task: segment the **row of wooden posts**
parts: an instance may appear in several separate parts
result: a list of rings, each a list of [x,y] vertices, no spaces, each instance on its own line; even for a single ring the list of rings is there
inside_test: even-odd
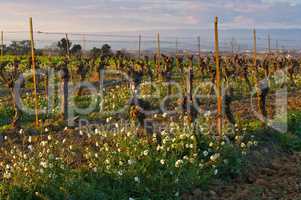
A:
[[[223,102],[221,91],[221,74],[219,48],[218,24],[218,17],[215,17],[214,24],[214,29],[215,39],[214,46],[216,70],[216,75],[217,101],[217,122],[216,122],[218,134],[221,136],[222,134],[222,100]],[[35,47],[33,31],[33,24],[31,16],[29,22],[29,27],[31,47],[32,70],[34,90],[35,112],[35,123],[36,127],[39,127],[38,104],[38,101],[36,77],[36,68],[35,51]],[[160,39],[160,35],[158,32],[157,37],[157,46],[156,59],[157,57],[156,64],[159,69],[160,67],[161,56]],[[256,30],[254,29],[253,35],[254,47],[253,51],[254,67],[256,66],[257,55],[256,40]],[[1,33],[1,58],[3,58],[3,49],[4,45],[3,40],[3,30]],[[139,59],[141,56],[141,35],[139,35]],[[198,37],[198,54],[201,55],[200,41],[200,37]],[[176,41],[176,54],[178,54],[178,41]],[[67,56],[69,56],[69,51],[67,51]],[[67,33],[65,36],[68,41]],[[269,43],[269,52],[270,50],[270,41]],[[200,62],[200,58],[199,60],[198,62]],[[270,40],[270,35],[269,38]]]

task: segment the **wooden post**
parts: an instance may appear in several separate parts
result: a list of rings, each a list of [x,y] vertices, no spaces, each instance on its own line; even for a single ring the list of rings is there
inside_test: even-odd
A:
[[[1,60],[3,58],[4,46],[4,34],[2,30],[1,32]]]
[[[201,42],[200,37],[197,37],[198,45],[198,67],[200,67],[201,63]]]
[[[176,38],[176,68],[178,71],[179,67],[179,63],[177,57],[178,59],[178,38]]]
[[[216,80],[217,98],[217,114],[218,112],[217,121],[217,129],[220,139],[222,138],[222,105],[221,86],[220,67],[219,52],[219,48],[218,29],[218,17],[215,17],[215,50],[216,68]]]
[[[176,67],[178,71],[179,67],[178,56],[179,55],[178,42],[178,38],[176,38]]]
[[[161,57],[160,42],[160,33],[157,33],[157,70],[159,74],[160,70],[160,65]]]
[[[48,101],[48,93],[49,95],[48,90],[48,79],[49,69],[47,65],[46,70],[44,81],[45,92],[46,98],[47,103]],[[48,109],[47,110],[48,112]]]
[[[176,56],[178,53],[178,38],[176,38]]]
[[[69,107],[68,109],[69,103],[69,82],[70,74],[68,68],[68,64],[69,63],[65,62],[62,69],[62,82],[61,89],[63,93],[62,102],[62,109],[61,109],[63,114],[63,118],[66,122],[68,119],[68,115]]]
[[[138,44],[139,48],[139,53],[138,56],[139,54],[139,59],[141,59],[141,35],[139,35],[139,46]]]
[[[270,34],[268,34],[268,53],[271,54],[271,41]]]
[[[254,29],[253,32],[253,64],[254,66],[253,75],[256,89],[257,101],[258,108],[261,114],[263,114],[263,110],[261,105],[262,99],[260,93],[261,95],[261,91],[257,75],[258,77],[257,60],[257,42],[256,29]],[[264,125],[264,123],[261,124]]]
[[[187,76],[187,102],[186,100],[187,104],[187,111],[189,118],[189,122],[192,123],[194,122],[194,111],[192,94],[193,88],[193,55],[187,57],[189,57],[189,67]]]
[[[38,108],[38,100],[37,91],[36,74],[36,70],[35,55],[35,51],[33,35],[33,29],[32,18],[31,16],[29,21],[30,29],[30,35],[31,47],[32,65],[33,80],[34,88],[35,107],[35,124],[37,128],[39,125]]]
[[[66,49],[67,47],[67,52],[66,53],[69,58],[69,47],[70,49],[69,44],[68,34],[66,33],[65,32],[66,45],[67,45]]]
[[[105,76],[104,78],[105,74],[105,64],[103,63],[99,64],[101,65],[99,69],[100,82],[99,83],[99,94],[101,101],[99,103],[100,112],[103,112],[104,102],[104,82]]]
[[[232,36],[231,45],[231,49],[233,55],[234,53],[234,41],[235,41],[233,37]]]
[[[85,52],[86,48],[86,36],[87,35],[83,34],[83,52]]]
[[[193,56],[189,56],[189,63],[188,76],[187,81],[188,79],[187,92],[187,100],[189,107],[190,110],[191,108],[192,97],[193,85]]]
[[[257,61],[257,42],[256,38],[257,40],[256,35],[256,29],[254,29],[253,32],[253,64],[256,70],[258,69],[256,69]]]

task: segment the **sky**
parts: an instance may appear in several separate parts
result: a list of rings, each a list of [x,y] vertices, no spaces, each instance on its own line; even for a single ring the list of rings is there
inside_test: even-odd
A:
[[[8,45],[11,41],[28,39],[29,17],[33,17],[34,31],[63,33],[58,35],[40,34],[34,35],[38,47],[52,46],[69,32],[69,37],[73,43],[78,43],[88,49],[95,46],[99,47],[105,43],[109,43],[114,49],[137,49],[138,34],[142,34],[142,48],[147,49],[156,47],[155,35],[157,31],[161,33],[161,47],[166,48],[175,48],[175,36],[178,40],[178,48],[196,48],[196,38],[200,35],[202,49],[213,49],[213,24],[215,15],[219,17],[221,48],[230,48],[234,36],[241,49],[252,49],[252,28],[258,29],[258,48],[266,49],[267,43],[266,39],[271,33],[273,48],[285,45],[288,49],[301,49],[301,0],[0,0],[0,30],[4,30],[4,43]],[[115,37],[97,36],[93,37],[87,33],[99,33],[113,34]],[[71,33],[86,33],[86,37],[72,35]],[[133,38],[123,38],[124,34],[134,36]],[[180,37],[190,37],[185,39],[179,39]],[[22,31],[17,34],[13,31]]]
[[[5,31],[28,30],[28,16],[33,17],[35,30],[45,31],[78,32],[115,32],[124,31],[157,30],[190,29],[194,28],[207,29],[212,28],[212,23],[215,15],[219,16],[221,27],[226,29],[237,28],[301,28],[301,0],[25,0],[0,0],[0,29]]]

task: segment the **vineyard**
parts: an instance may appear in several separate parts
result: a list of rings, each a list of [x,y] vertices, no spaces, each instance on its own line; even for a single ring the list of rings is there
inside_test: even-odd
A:
[[[140,36],[137,54],[124,51],[113,51],[108,44],[85,53],[75,43],[72,47],[67,34],[58,42],[59,52],[47,55],[38,52],[34,45],[34,33],[31,26],[31,37],[24,53],[2,46],[0,68],[0,199],[125,199],[129,200],[148,199],[294,199],[301,198],[300,166],[301,136],[301,55],[277,51],[257,52],[257,43],[256,29],[251,33],[253,45],[252,52],[245,53],[230,51],[220,51],[218,21],[216,18],[214,37],[214,52],[201,52],[200,43],[196,52],[179,48],[174,52],[163,52],[160,46],[160,34],[156,35],[156,49],[152,52],[141,51]],[[277,179],[278,183],[273,185],[271,179],[278,177],[277,170],[283,172],[283,179]],[[286,180],[293,187],[284,189]],[[293,169],[284,167],[283,163],[291,164]]]

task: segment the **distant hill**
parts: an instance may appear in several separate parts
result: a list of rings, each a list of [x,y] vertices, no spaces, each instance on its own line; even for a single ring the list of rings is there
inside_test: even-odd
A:
[[[199,35],[201,43],[201,49],[204,51],[209,51],[213,49],[213,44],[214,35],[212,29],[168,29],[164,30],[151,30],[129,31],[94,33],[85,33],[85,35],[73,34],[69,34],[69,39],[74,43],[81,44],[86,49],[90,49],[94,47],[100,47],[106,43],[110,44],[114,50],[121,49],[127,49],[133,51],[138,50],[138,37],[140,33],[142,37],[141,44],[142,50],[146,50],[153,51],[156,47],[156,33],[160,32],[161,43],[160,44],[162,51],[176,51],[176,45],[178,49],[194,51],[198,50],[197,39]],[[278,49],[291,50],[295,49],[299,51],[301,50],[301,29],[257,29],[257,41],[258,51],[266,51],[268,46],[268,34],[270,34],[271,40],[271,49]],[[222,51],[233,51],[246,51],[252,49],[253,42],[252,29],[222,29],[219,31],[220,43],[220,47]],[[54,46],[65,34],[35,34],[36,44],[38,48],[44,48],[47,46]],[[7,37],[5,37],[6,44],[13,40],[21,40],[28,39],[26,33],[22,33]],[[178,45],[175,44],[177,39]]]

